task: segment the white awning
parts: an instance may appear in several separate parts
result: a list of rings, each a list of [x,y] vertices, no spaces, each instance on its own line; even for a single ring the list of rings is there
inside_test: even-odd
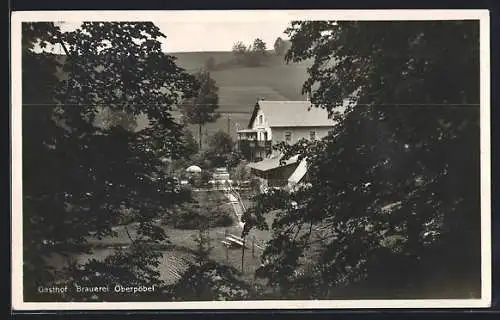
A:
[[[193,165],[189,167],[185,170],[188,172],[198,173],[202,171],[202,170],[199,166]]]
[[[307,172],[307,166],[306,159],[302,159],[296,169],[289,178],[288,181],[291,184],[296,184],[300,182],[303,178]]]

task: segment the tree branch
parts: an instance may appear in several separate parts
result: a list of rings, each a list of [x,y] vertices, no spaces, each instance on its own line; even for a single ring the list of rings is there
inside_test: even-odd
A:
[[[124,227],[127,235],[128,237],[131,241],[131,242],[135,242],[135,241],[131,236],[129,232],[128,227],[126,224]]]
[[[66,46],[62,40],[63,39],[59,39],[59,43],[60,43],[65,53],[68,57],[71,55],[69,51]]]

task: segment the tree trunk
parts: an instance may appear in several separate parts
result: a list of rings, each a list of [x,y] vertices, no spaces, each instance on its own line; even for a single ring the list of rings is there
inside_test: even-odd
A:
[[[200,122],[199,127],[199,148],[201,151],[202,147],[202,125]]]

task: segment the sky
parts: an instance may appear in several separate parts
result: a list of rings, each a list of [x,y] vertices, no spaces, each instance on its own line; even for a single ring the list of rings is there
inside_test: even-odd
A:
[[[233,44],[238,41],[242,41],[246,45],[251,44],[255,38],[261,38],[266,44],[268,49],[272,49],[275,39],[280,36],[283,39],[288,39],[284,32],[290,23],[290,20],[247,20],[240,21],[206,21],[200,22],[194,21],[154,22],[166,36],[166,39],[162,39],[163,50],[170,53],[177,52],[223,51],[231,51]],[[64,22],[59,24],[63,31],[73,30],[79,26],[80,22]]]

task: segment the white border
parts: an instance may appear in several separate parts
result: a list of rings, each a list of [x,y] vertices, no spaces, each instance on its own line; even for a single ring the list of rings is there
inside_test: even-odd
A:
[[[30,310],[92,310],[161,309],[165,310],[194,309],[326,309],[351,308],[355,309],[378,308],[474,308],[489,307],[491,303],[491,186],[490,174],[491,170],[490,157],[490,29],[489,12],[485,10],[292,10],[258,10],[246,11],[73,11],[13,12],[11,18],[11,26],[12,126],[12,246],[12,308],[17,311]],[[22,295],[23,238],[22,233],[22,147],[21,134],[22,130],[21,103],[21,22],[26,21],[146,21],[159,21],[200,22],[219,21],[230,22],[278,20],[288,21],[293,20],[465,20],[468,19],[480,20],[480,68],[481,72],[480,95],[481,193],[482,286],[481,299],[419,300],[344,300],[274,301],[188,302],[124,302],[112,303],[108,302],[52,303],[24,303]]]

